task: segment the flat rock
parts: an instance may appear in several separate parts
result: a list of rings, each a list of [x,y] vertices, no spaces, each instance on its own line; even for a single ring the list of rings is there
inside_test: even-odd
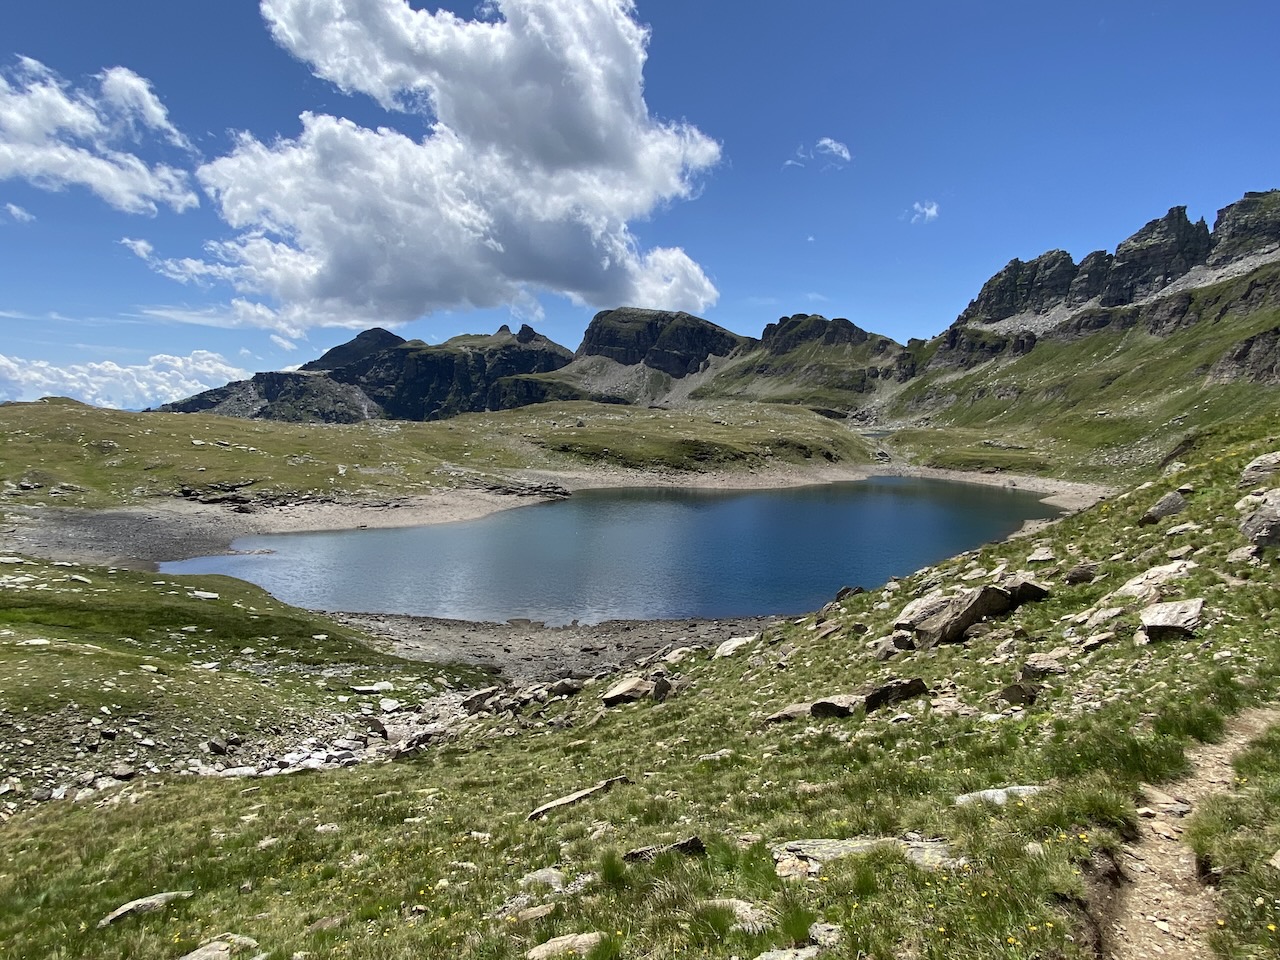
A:
[[[580,790],[544,804],[533,811],[527,816],[527,821],[533,821],[543,818],[546,814],[558,809],[576,804],[595,794],[607,792],[619,784],[629,784],[633,782],[625,775],[603,780],[593,786]]]
[[[1277,871],[1280,871],[1280,849],[1279,848],[1267,863],[1269,866]]]
[[[999,806],[1004,806],[1010,798],[1016,798],[1032,796],[1042,791],[1044,787],[1033,785],[1021,785],[1001,788],[995,788],[982,790],[955,796],[954,803],[959,806],[964,806],[976,803],[992,803]]]
[[[1026,659],[1020,672],[1020,680],[1032,680],[1041,679],[1054,674],[1065,674],[1067,669],[1060,659],[1060,654],[1053,652],[1032,654]]]
[[[950,844],[942,840],[909,840],[897,838],[874,837],[842,839],[814,839],[791,841],[773,846],[772,851],[779,877],[802,875],[800,871],[809,875],[817,875],[823,863],[858,855],[865,855],[880,849],[889,848],[899,849],[906,858],[922,868],[930,870],[949,869],[963,865],[963,858],[953,858]]]
[[[1177,579],[1185,577],[1192,571],[1198,568],[1198,564],[1189,560],[1178,560],[1167,564],[1154,567],[1132,578],[1114,592],[1113,597],[1120,598],[1129,597],[1150,602],[1158,598],[1159,594],[1158,587]]]
[[[801,948],[788,948],[768,951],[757,956],[754,960],[813,960],[820,955],[821,948],[817,946],[808,946]]]
[[[1053,563],[1056,559],[1053,549],[1047,546],[1043,546],[1035,549],[1027,558],[1027,563]]]
[[[98,927],[103,928],[120,919],[131,914],[143,914],[157,911],[163,908],[173,901],[190,898],[194,895],[194,891],[175,891],[158,893],[127,902],[114,910],[98,922]]]
[[[1015,705],[1033,705],[1043,688],[1038,684],[1026,682],[1018,682],[1005,686],[997,696],[997,699]]]
[[[1140,620],[1149,639],[1153,641],[1190,636],[1200,623],[1203,611],[1204,602],[1202,598],[1195,598],[1186,600],[1154,604],[1140,611]]]
[[[604,939],[604,934],[597,932],[571,934],[557,937],[531,949],[526,953],[527,960],[547,960],[568,955],[585,956]]]
[[[545,886],[556,892],[560,892],[564,890],[566,878],[563,872],[553,867],[545,867],[527,874],[518,881],[519,885],[522,889],[534,886]]]

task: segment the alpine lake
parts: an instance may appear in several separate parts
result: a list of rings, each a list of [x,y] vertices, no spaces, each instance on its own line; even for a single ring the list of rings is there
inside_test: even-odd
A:
[[[298,533],[241,538],[232,545],[233,553],[162,564],[165,573],[224,574],[258,584],[286,603],[318,610],[403,614],[462,620],[500,622],[522,618],[553,626],[604,621],[794,615],[819,608],[844,585],[870,587],[1013,533],[1026,521],[1060,515],[1035,494],[1011,488],[919,478],[879,477],[867,480],[780,489],[733,491],[680,488],[587,489],[564,500],[505,510],[474,520],[415,527]]]

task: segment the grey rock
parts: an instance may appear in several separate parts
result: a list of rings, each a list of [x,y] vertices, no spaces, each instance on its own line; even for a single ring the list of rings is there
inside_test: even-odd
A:
[[[747,901],[735,898],[723,898],[703,901],[698,905],[703,908],[727,910],[734,914],[735,921],[732,929],[742,931],[752,935],[759,935],[777,924],[777,915],[770,907],[757,905]]]
[[[713,655],[713,659],[720,659],[732,656],[738,651],[749,644],[753,643],[759,639],[759,634],[755,635],[731,638],[721,643],[717,648]]]
[[[574,678],[563,678],[551,684],[547,689],[548,696],[552,697],[559,696],[570,696],[578,693],[584,688],[584,681]]]
[[[569,955],[585,956],[604,939],[604,934],[597,932],[571,934],[557,937],[531,949],[526,954],[527,960],[548,960]]]
[[[820,922],[814,922],[809,929],[809,937],[812,945],[832,949],[839,947],[843,939],[843,930],[838,925]]]
[[[1044,787],[1032,785],[987,789],[964,794],[955,797],[954,803],[959,806],[963,806],[979,803],[992,803],[999,806],[1004,806],[1010,798],[1018,798],[1032,796],[1042,791]]]
[[[1025,680],[1031,680],[1042,679],[1054,674],[1063,674],[1067,671],[1065,665],[1061,663],[1060,658],[1061,654],[1055,651],[1047,653],[1034,653],[1027,658],[1020,672],[1020,679]]]
[[[773,723],[786,722],[809,717],[811,715],[812,702],[792,703],[766,718],[766,723]]]
[[[703,856],[707,852],[705,844],[700,837],[694,835],[667,845],[655,845],[632,849],[624,854],[623,859],[628,862],[651,861],[665,853],[678,853],[688,856]]]
[[[913,625],[918,647],[928,649],[936,645],[959,642],[968,628],[979,621],[1009,612],[1013,607],[1013,598],[1009,591],[995,586],[987,585],[962,591],[948,600],[947,604]]]
[[[623,678],[602,695],[602,701],[605,707],[612,707],[627,702],[631,702],[649,698],[654,694],[655,686],[653,682],[637,676]]]
[[[1148,638],[1152,641],[1190,636],[1199,625],[1202,616],[1204,601],[1200,598],[1154,604],[1141,611],[1140,620]]]
[[[1139,526],[1152,525],[1158,523],[1161,519],[1178,514],[1185,510],[1188,504],[1187,498],[1177,491],[1174,491],[1166,494],[1147,510],[1138,522]]]
[[[1003,688],[996,699],[1016,705],[1031,705],[1035,703],[1042,689],[1042,685],[1026,682],[1017,682]]]
[[[154,912],[162,909],[173,901],[191,898],[195,892],[187,890],[158,893],[130,901],[115,909],[98,922],[97,927],[103,928],[128,915]]]
[[[1240,523],[1240,530],[1249,541],[1256,546],[1263,547],[1280,546],[1280,487],[1266,492],[1257,501],[1255,509]]]
[[[886,847],[899,849],[905,857],[925,869],[934,870],[955,868],[963,865],[964,859],[953,857],[950,845],[942,840],[911,840],[892,837],[872,837],[844,839],[811,839],[792,841],[776,845],[772,849],[776,872],[781,876],[815,875],[820,872],[822,864],[855,855],[864,855]]]
[[[1280,471],[1280,451],[1275,451],[1258,457],[1249,463],[1243,471],[1238,483],[1239,489],[1244,489],[1258,486]]]
[[[545,886],[556,892],[561,892],[565,889],[566,878],[563,872],[555,868],[548,867],[533,871],[518,880],[519,886],[523,889],[535,886]]]
[[[820,954],[821,948],[817,946],[808,946],[801,948],[787,948],[767,951],[757,956],[754,960],[815,960]]]
[[[622,784],[629,784],[633,782],[625,775],[603,780],[592,786],[553,800],[537,808],[528,815],[527,820],[534,821],[542,818],[554,810],[569,806],[574,805],[591,796],[600,793],[607,792],[617,785]]]

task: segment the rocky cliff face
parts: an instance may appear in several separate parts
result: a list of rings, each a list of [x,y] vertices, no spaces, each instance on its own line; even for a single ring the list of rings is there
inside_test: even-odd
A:
[[[490,390],[500,378],[557,370],[572,361],[572,353],[525,325],[514,335],[505,325],[493,336],[461,336],[435,346],[412,340],[329,373],[334,380],[356,386],[382,407],[386,416],[397,419],[432,420],[486,409]]]
[[[834,346],[840,344],[860,344],[866,342],[872,335],[844,318],[827,319],[817,314],[798,314],[767,325],[762,333],[761,346],[769,353],[775,355],[787,353],[806,343],[819,343],[826,346]]]
[[[570,362],[573,354],[525,325],[515,335],[505,325],[495,335],[462,336],[438,345],[406,340],[379,328],[365,332],[350,342],[333,349],[298,372],[259,373],[249,380],[239,381],[160,408],[169,412],[207,412],[236,417],[307,422],[351,422],[384,417],[414,420],[431,420],[486,409],[492,387],[505,377],[556,370]]]
[[[624,307],[598,312],[589,325],[576,357],[602,356],[625,365],[643,364],[677,378],[697,372],[711,356],[726,356],[754,341],[687,313]]]
[[[1028,311],[1041,312],[1065,299],[1078,272],[1078,268],[1068,253],[1061,250],[1053,250],[1029,262],[1015,259],[984,284],[978,296],[960,316],[959,321],[994,322]]]
[[[1155,293],[1206,260],[1211,247],[1210,231],[1203,219],[1193,224],[1187,219],[1185,207],[1174,207],[1162,218],[1150,222],[1118,246],[1101,294],[1101,305],[1106,306],[1125,305]]]
[[[1280,248],[1280,189],[1264,192],[1247,192],[1243,199],[1220,210],[1215,221],[1213,232],[1213,248],[1209,258],[1209,265],[1214,266],[1254,254],[1274,251]]]

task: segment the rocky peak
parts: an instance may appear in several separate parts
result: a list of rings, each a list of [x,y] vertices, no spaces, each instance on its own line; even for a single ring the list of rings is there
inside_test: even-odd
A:
[[[1206,260],[1212,244],[1208,227],[1203,219],[1193,224],[1187,218],[1185,205],[1170,208],[1164,217],[1151,221],[1117,247],[1113,262],[1101,294],[1103,306],[1123,305],[1153,294]]]
[[[763,331],[761,343],[768,352],[775,355],[787,353],[803,343],[819,343],[826,346],[841,344],[858,344],[867,341],[871,335],[845,318],[828,319],[818,314],[798,314],[790,317],[781,317],[777,323],[768,324]]]
[[[300,371],[318,371],[333,370],[364,359],[383,350],[391,349],[407,341],[403,338],[382,328],[376,327],[363,331],[351,340],[330,349],[317,359],[302,365]]]
[[[586,330],[576,357],[601,356],[625,365],[643,364],[678,378],[697,371],[710,356],[725,356],[752,341],[689,313],[623,307],[597,313]]]
[[[1209,260],[1210,265],[1215,266],[1253,254],[1277,250],[1280,245],[1280,189],[1261,192],[1247,192],[1244,198],[1219,210],[1213,229],[1213,248]]]
[[[960,322],[995,322],[1025,312],[1040,313],[1065,300],[1079,270],[1069,254],[1062,250],[1052,250],[1028,262],[1014,258],[998,273],[984,284],[978,296],[959,317]]]

